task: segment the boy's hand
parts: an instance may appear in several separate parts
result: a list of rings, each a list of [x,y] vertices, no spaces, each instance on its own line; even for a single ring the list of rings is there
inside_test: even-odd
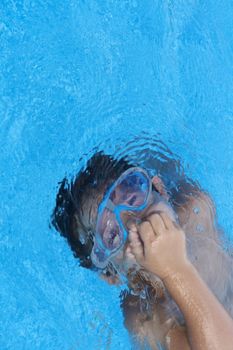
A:
[[[185,235],[182,229],[165,214],[166,213],[159,212],[148,217],[146,220],[136,227],[135,225],[131,226],[129,233],[130,245],[133,254],[140,265],[149,271],[155,274],[163,280],[164,279],[172,274],[177,272],[183,269],[183,267],[187,266],[188,260],[186,254],[185,239]]]

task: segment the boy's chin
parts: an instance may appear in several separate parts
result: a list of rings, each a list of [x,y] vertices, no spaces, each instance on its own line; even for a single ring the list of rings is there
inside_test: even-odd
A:
[[[124,278],[127,278],[128,275],[134,272],[134,273],[140,270],[141,268],[139,264],[138,264],[133,256],[125,254],[122,253],[121,258],[118,257],[113,260],[112,262],[118,273],[118,274]]]

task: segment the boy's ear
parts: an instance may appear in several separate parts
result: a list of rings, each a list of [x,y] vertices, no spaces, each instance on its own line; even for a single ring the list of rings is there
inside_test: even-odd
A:
[[[152,179],[152,184],[156,190],[160,193],[160,195],[166,198],[167,199],[169,199],[169,195],[167,191],[164,183],[160,177],[158,176],[154,176]]]
[[[113,285],[117,285],[122,284],[122,282],[117,274],[116,275],[108,274],[102,272],[100,275],[101,279],[102,279],[108,283],[108,284]]]

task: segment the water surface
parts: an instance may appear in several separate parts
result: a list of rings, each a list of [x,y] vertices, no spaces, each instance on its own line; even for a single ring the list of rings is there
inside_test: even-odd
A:
[[[233,187],[232,183],[233,123],[232,72],[233,5],[227,1],[164,1],[114,0],[103,1],[47,0],[43,1],[23,0],[3,0],[0,5],[0,144],[1,148],[0,163],[1,180],[0,184],[1,270],[1,349],[131,349],[130,339],[123,325],[118,289],[106,285],[92,273],[81,268],[73,257],[65,241],[49,228],[50,215],[54,206],[58,183],[66,175],[70,177],[83,166],[95,148],[114,154],[127,153],[134,159],[146,158],[148,148],[156,149],[153,139],[163,141],[181,161],[186,173],[201,184],[215,200],[219,221],[229,239],[233,241]]]

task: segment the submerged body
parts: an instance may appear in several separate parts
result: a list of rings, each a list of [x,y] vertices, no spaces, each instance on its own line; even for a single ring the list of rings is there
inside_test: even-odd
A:
[[[98,271],[101,276],[111,284],[124,283],[128,284],[128,289],[121,294],[121,302],[126,326],[135,339],[139,347],[143,349],[148,343],[152,349],[160,349],[161,344],[165,349],[189,349],[186,333],[185,323],[183,315],[176,303],[171,296],[161,278],[149,272],[137,263],[134,256],[130,253],[128,238],[119,253],[112,255],[106,268],[99,269],[93,264],[91,253],[95,239],[98,211],[100,205],[108,188],[118,179],[120,175],[131,167],[124,161],[116,161],[109,157],[98,153],[89,161],[86,171],[78,175],[71,187],[66,188],[63,180],[57,198],[57,203],[54,213],[53,224],[67,239],[76,256],[79,257],[81,265]],[[140,215],[141,222],[155,212],[165,212],[173,220],[177,221],[185,233],[188,258],[207,285],[227,311],[233,318],[233,284],[232,259],[224,250],[222,246],[222,232],[217,228],[214,206],[208,195],[201,191],[197,185],[190,183],[182,176],[177,181],[176,190],[167,192],[160,177],[153,178],[153,185],[161,195],[161,200],[147,207]],[[130,222],[131,216],[124,213],[121,218],[126,228]],[[109,230],[103,231],[103,240],[108,240]],[[168,172],[170,172],[171,164],[167,164]],[[165,165],[161,164],[161,170]],[[114,244],[118,241],[114,239]]]
[[[188,339],[185,333],[185,321],[183,315],[163,281],[158,274],[152,275],[135,261],[129,249],[129,240],[124,244],[124,249],[117,254],[111,257],[111,261],[120,276],[127,276],[128,280],[128,285],[132,292],[123,302],[125,321],[128,328],[135,333],[140,340],[142,345],[144,340],[149,341],[151,347],[157,349],[158,344],[162,345],[168,349],[175,348],[180,344],[179,348],[185,349],[189,349]],[[218,231],[215,224],[215,211],[213,205],[208,196],[201,192],[196,192],[184,205],[176,207],[176,213],[169,203],[166,191],[160,179],[157,177],[153,179],[155,189],[156,187],[161,196],[138,215],[142,226],[149,216],[155,213],[165,213],[172,221],[180,224],[186,234],[186,242],[189,258],[196,270],[200,271],[200,275],[221,303],[223,304],[230,314],[232,314],[232,280],[231,276],[232,266],[232,262],[230,258],[222,248]],[[127,224],[132,225],[132,218],[133,212],[130,216],[126,214],[122,219],[127,228]],[[175,258],[173,250],[171,245],[170,255],[175,264]],[[111,236],[111,231],[107,230],[107,234],[103,237]],[[176,242],[174,241],[174,251]],[[191,268],[189,273],[192,274]],[[195,321],[200,322],[200,319]]]
[[[233,318],[233,300],[232,259],[224,250],[222,246],[221,237],[222,232],[217,230],[215,222],[215,212],[213,204],[209,197],[205,194],[198,191],[194,196],[187,196],[188,200],[185,205],[174,207],[180,224],[185,233],[187,251],[189,259],[207,285],[221,303]],[[153,349],[159,349],[158,344],[162,344],[167,349],[189,349],[188,343],[185,339],[186,335],[185,322],[182,314],[174,301],[167,292],[166,287],[161,280],[145,271],[141,271],[141,275],[137,275],[138,278],[134,279],[130,282],[130,287],[134,289],[134,285],[138,288],[137,282],[139,282],[144,292],[145,288],[150,290],[151,295],[148,307],[142,310],[141,305],[142,301],[140,296],[133,296],[129,295],[123,302],[124,313],[127,327],[140,339],[142,346],[146,339]],[[170,206],[164,207],[156,207],[148,211],[147,216],[156,211],[160,211],[167,212],[171,217],[170,210]],[[125,252],[125,260],[130,259]],[[182,347],[178,347],[177,342],[181,343]],[[171,257],[173,253],[171,250]]]
[[[224,250],[222,246],[221,237],[222,232],[217,230],[215,223],[215,212],[213,204],[209,197],[205,194],[201,192],[197,192],[194,196],[187,196],[188,200],[185,205],[179,206],[175,208],[179,223],[183,230],[184,230],[188,256],[193,265],[207,285],[227,311],[233,318],[233,278],[232,259]],[[125,317],[127,326],[141,339],[141,345],[147,339],[152,349],[159,349],[158,344],[162,345],[167,349],[190,349],[187,337],[185,322],[182,314],[173,299],[167,291],[166,285],[159,279],[152,276],[146,272],[143,272],[145,284],[152,286],[148,288],[152,291],[152,296],[149,309],[141,311],[140,306],[140,297],[128,297],[128,302],[124,302]],[[165,207],[162,211],[166,212]],[[160,211],[161,207],[156,209]],[[173,251],[170,252],[172,257]]]
[[[233,330],[233,320],[207,286],[187,257],[186,248],[185,236],[184,232],[179,225],[170,219],[168,215],[163,212],[158,212],[148,217],[141,225],[132,225],[130,231],[130,247],[137,261],[143,267],[150,272],[160,277],[172,297],[180,308],[184,316],[188,337],[180,333],[178,338],[175,327],[167,337],[167,347],[177,349],[190,349],[190,345],[193,350],[213,350],[217,349],[232,350]],[[171,255],[171,249],[174,253]]]

